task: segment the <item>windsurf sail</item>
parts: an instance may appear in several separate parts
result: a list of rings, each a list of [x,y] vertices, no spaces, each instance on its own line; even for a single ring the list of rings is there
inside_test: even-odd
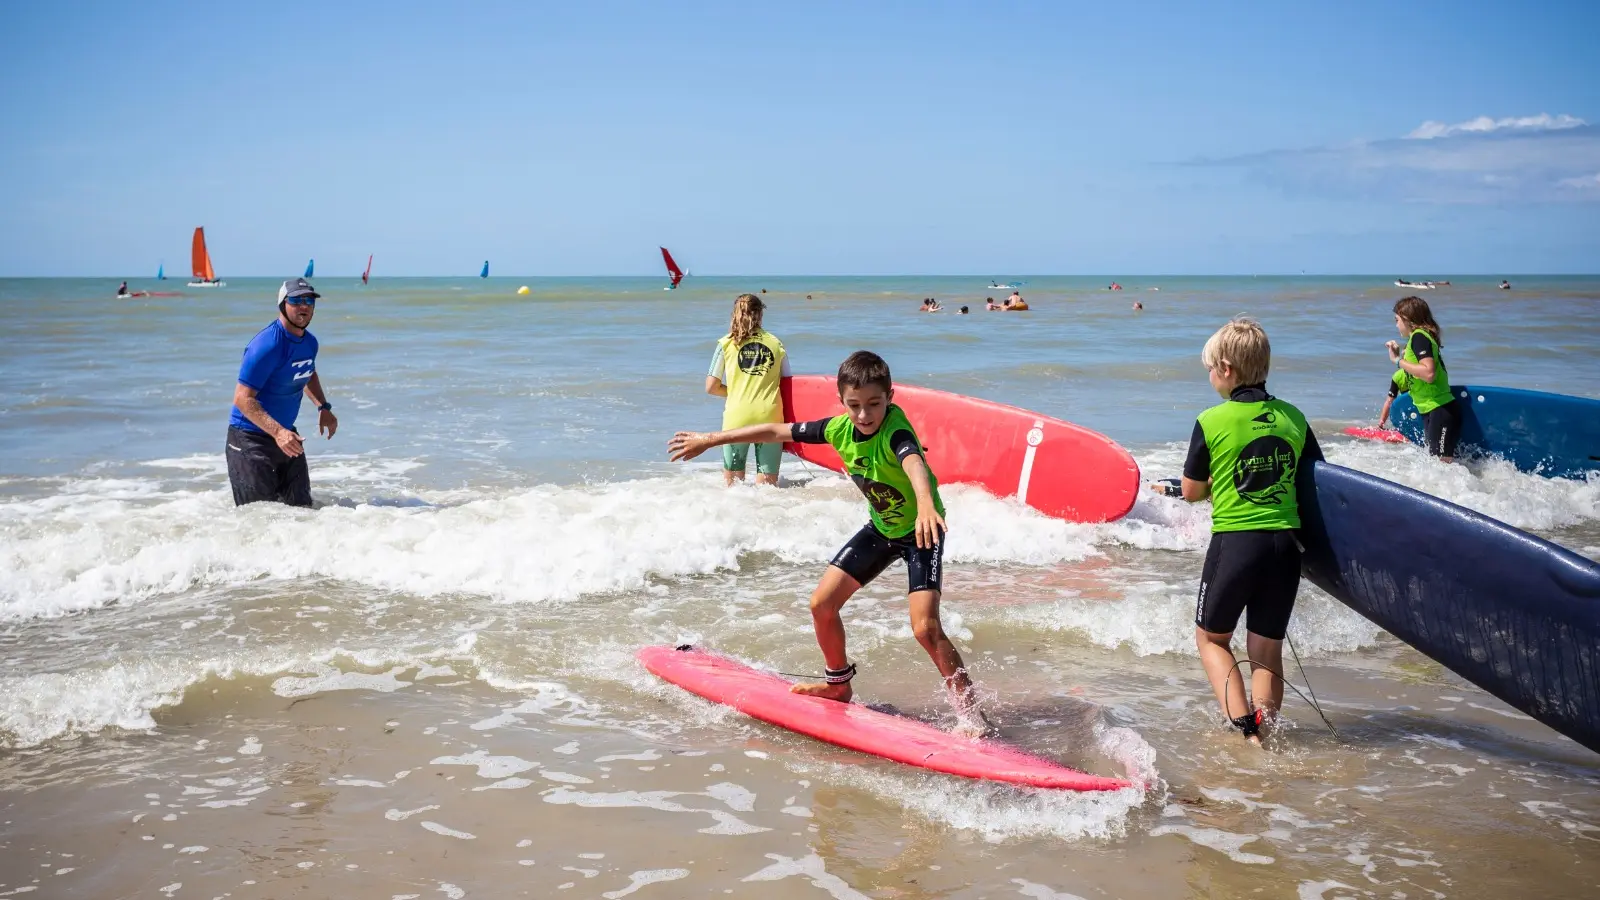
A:
[[[676,288],[684,277],[684,273],[679,267],[666,247],[660,247],[661,251],[671,282],[671,287]]]
[[[164,269],[164,263],[158,264],[158,269],[157,280],[165,280]]]
[[[361,278],[363,285],[368,284],[372,265],[373,256],[369,254],[369,259],[366,268],[363,273]]]
[[[308,279],[313,277],[314,267],[314,259],[309,259],[303,277]]]
[[[486,260],[483,264],[482,268],[480,272],[480,278],[487,278],[489,273],[489,262]]]
[[[197,227],[194,233],[192,247],[192,274],[194,278],[207,282],[216,280],[212,262],[207,249],[203,227]]]

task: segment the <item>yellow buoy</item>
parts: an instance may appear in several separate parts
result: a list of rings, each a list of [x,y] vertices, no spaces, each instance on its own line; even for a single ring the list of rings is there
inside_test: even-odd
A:
[[[526,295],[530,293],[530,289],[528,286],[524,285],[517,290],[517,294],[522,295]]]

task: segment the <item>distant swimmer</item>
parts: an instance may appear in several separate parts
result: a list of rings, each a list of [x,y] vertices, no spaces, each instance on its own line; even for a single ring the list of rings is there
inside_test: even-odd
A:
[[[813,299],[811,294],[807,294],[805,299],[809,300]]]
[[[1297,502],[1297,483],[1323,455],[1300,409],[1266,392],[1271,348],[1263,328],[1247,318],[1227,323],[1205,343],[1201,357],[1212,386],[1225,401],[1200,413],[1194,426],[1178,492],[1189,503],[1212,498],[1212,532],[1201,575],[1194,634],[1202,666],[1227,721],[1253,743],[1260,744],[1262,728],[1274,722],[1283,701],[1282,648],[1301,578],[1301,550],[1295,532],[1302,525]],[[1242,614],[1246,617],[1249,676],[1242,675],[1230,644]]]
[[[1142,302],[1136,301],[1132,304],[1132,309],[1136,311],[1140,311],[1144,309]]]
[[[1007,311],[1026,311],[1030,308],[1027,303],[1021,296],[1019,292],[1014,292],[1011,296],[1006,299],[1002,308]]]
[[[968,306],[964,305],[959,308],[958,314],[963,315],[969,314],[969,310]]]
[[[1499,286],[1499,289],[1504,290],[1510,290],[1511,288],[1509,281],[1503,279]]]
[[[1118,283],[1113,282],[1112,284],[1108,286],[1107,290],[1118,291],[1123,290],[1122,286]]]
[[[319,432],[332,438],[338,426],[315,369],[318,341],[307,329],[320,296],[303,277],[284,281],[277,295],[278,318],[254,336],[244,351],[234,394],[225,450],[229,478],[236,506],[265,500],[301,507],[313,506],[303,439],[294,427],[303,396],[309,397],[319,410]]]
[[[1003,310],[1004,307],[997,303],[992,297],[986,298],[986,311],[994,311]]]
[[[123,281],[118,288],[116,294],[120,298],[125,298],[130,296],[127,282]]]
[[[936,299],[932,298],[924,298],[919,309],[920,312],[936,312],[943,310]]]
[[[718,340],[705,383],[706,394],[726,398],[723,419],[723,430],[784,421],[783,406],[780,394],[781,379],[791,376],[790,365],[784,345],[777,337],[763,329],[764,301],[748,292],[736,298],[728,333]],[[755,444],[757,484],[777,485],[782,455],[781,444]],[[751,443],[723,445],[723,473],[726,486],[745,478]]]
[[[1407,340],[1404,346],[1392,340],[1386,344],[1390,359],[1410,379],[1409,392],[1418,412],[1424,418],[1425,446],[1429,453],[1444,462],[1452,462],[1460,437],[1462,422],[1461,404],[1451,391],[1447,369],[1442,354],[1442,331],[1436,322],[1426,301],[1412,295],[1397,301],[1393,308],[1396,329]]]

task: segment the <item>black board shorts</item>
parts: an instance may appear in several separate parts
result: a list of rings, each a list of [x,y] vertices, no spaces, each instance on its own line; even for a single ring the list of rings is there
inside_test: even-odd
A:
[[[836,554],[830,564],[841,569],[863,586],[872,581],[897,559],[905,561],[908,574],[908,592],[941,591],[943,538],[931,548],[917,548],[914,534],[894,539],[883,537],[869,522],[853,536]]]
[[[289,458],[270,435],[231,426],[228,430],[225,452],[229,477],[236,506],[263,501],[279,502],[291,506],[312,507],[308,466],[305,454]]]
[[[1460,400],[1454,397],[1450,402],[1437,407],[1424,415],[1425,447],[1432,456],[1455,458],[1461,432],[1462,418]]]
[[[1241,614],[1247,614],[1247,631],[1272,640],[1284,639],[1297,594],[1301,573],[1301,549],[1293,530],[1215,532],[1211,537],[1203,568],[1195,619],[1197,627],[1215,634],[1230,634],[1235,631]]]

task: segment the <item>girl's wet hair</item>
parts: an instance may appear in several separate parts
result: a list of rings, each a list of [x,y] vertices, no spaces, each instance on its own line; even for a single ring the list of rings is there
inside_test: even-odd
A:
[[[1392,311],[1415,328],[1420,328],[1428,332],[1436,342],[1442,344],[1442,330],[1436,322],[1426,301],[1416,296],[1410,296],[1397,300]]]
[[[731,342],[736,346],[741,345],[756,333],[762,330],[762,322],[765,305],[763,301],[754,294],[745,293],[736,298],[729,331]]]

